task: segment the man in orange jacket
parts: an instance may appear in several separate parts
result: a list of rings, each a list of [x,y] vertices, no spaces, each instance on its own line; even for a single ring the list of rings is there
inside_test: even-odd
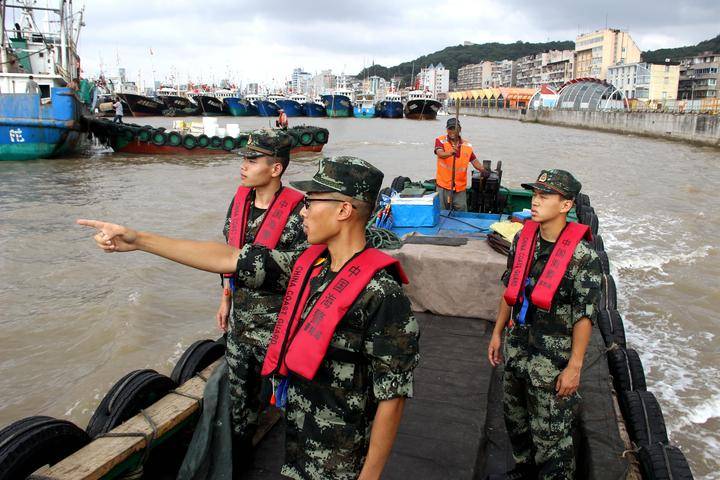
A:
[[[467,168],[470,163],[479,171],[483,170],[482,164],[476,158],[471,144],[460,137],[461,126],[457,118],[449,118],[446,125],[447,134],[436,138],[434,151],[437,157],[436,189],[439,193],[441,208],[449,210],[462,211],[467,211],[467,199],[466,195],[467,183]]]

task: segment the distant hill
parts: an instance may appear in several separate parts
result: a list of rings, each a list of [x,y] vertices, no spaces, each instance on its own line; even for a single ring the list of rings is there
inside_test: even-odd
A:
[[[682,47],[661,49],[643,52],[642,55],[643,60],[650,63],[664,63],[665,59],[669,59],[672,61],[679,61],[686,57],[693,56],[707,51],[716,52],[720,52],[720,34],[714,38],[703,41],[693,46],[686,46]]]
[[[576,47],[573,41],[557,41],[541,43],[533,43],[518,41],[514,43],[505,44],[496,42],[481,44],[451,46],[438,51],[392,67],[377,65],[364,69],[358,74],[359,78],[375,75],[388,79],[394,76],[403,76],[403,87],[409,84],[414,64],[414,72],[417,73],[422,67],[426,67],[432,64],[442,63],[450,72],[450,80],[456,80],[458,69],[463,66],[487,60],[494,61],[509,59],[513,60],[520,57],[552,50],[572,50]]]

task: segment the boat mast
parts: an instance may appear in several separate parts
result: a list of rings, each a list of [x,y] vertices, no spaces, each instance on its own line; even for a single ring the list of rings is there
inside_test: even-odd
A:
[[[6,33],[5,30],[5,20],[6,4],[6,0],[0,0],[0,61],[2,66],[0,71],[3,73],[8,73],[8,59],[6,43],[5,38]]]

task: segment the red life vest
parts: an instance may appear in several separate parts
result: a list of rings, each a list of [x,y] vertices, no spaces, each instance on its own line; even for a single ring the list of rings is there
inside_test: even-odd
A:
[[[532,304],[539,308],[547,311],[551,309],[553,299],[571,259],[575,249],[583,238],[589,241],[593,238],[588,226],[573,222],[568,222],[566,227],[560,235],[543,271],[536,283],[530,298]],[[513,306],[518,300],[530,270],[536,246],[539,223],[528,220],[521,231],[515,253],[513,266],[508,285],[504,293],[504,299],[509,306]]]
[[[267,211],[255,238],[254,244],[261,245],[273,250],[279,241],[288,219],[294,209],[302,200],[304,196],[301,192],[284,186],[275,196]],[[240,248],[244,245],[250,208],[250,195],[252,188],[239,186],[233,202],[227,244]],[[226,274],[225,277],[232,277],[232,274]]]
[[[335,330],[346,313],[377,272],[390,266],[394,267],[402,283],[408,283],[408,279],[397,260],[373,248],[366,249],[347,262],[325,289],[303,321],[302,314],[310,294],[309,281],[320,272],[314,265],[327,249],[327,245],[312,245],[299,257],[294,266],[273,334],[270,339],[261,374],[265,376],[277,373],[286,376],[291,372],[309,380],[313,379],[326,353]]]

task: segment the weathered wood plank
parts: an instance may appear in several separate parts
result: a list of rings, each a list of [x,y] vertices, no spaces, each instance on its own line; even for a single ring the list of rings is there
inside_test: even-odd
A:
[[[146,438],[137,436],[131,437],[112,437],[98,438],[82,449],[53,466],[43,471],[43,476],[60,480],[91,480],[100,479],[115,467],[128,459],[136,452],[143,450],[146,445]],[[174,394],[169,394],[144,410],[157,426],[156,439],[161,437],[197,412],[199,407],[198,402],[190,398]],[[112,430],[113,434],[133,433],[152,434],[152,428],[142,414],[138,414],[119,426]],[[205,381],[197,375],[176,389],[179,392],[195,397],[203,397]],[[222,360],[218,360],[200,373],[207,379]]]

